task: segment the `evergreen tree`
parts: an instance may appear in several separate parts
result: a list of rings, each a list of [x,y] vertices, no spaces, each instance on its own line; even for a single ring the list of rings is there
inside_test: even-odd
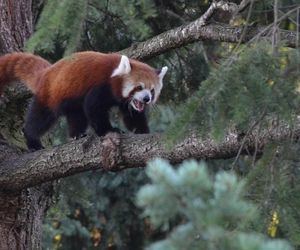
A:
[[[176,171],[168,162],[157,159],[148,164],[146,173],[153,183],[144,186],[139,192],[137,198],[137,202],[144,210],[144,215],[149,216],[150,220],[155,227],[161,227],[169,232],[166,239],[157,242],[150,245],[147,249],[152,250],[161,250],[165,249],[176,250],[188,249],[191,250],[196,249],[215,250],[220,249],[224,250],[228,249],[233,250],[264,250],[269,249],[284,250],[293,249],[286,241],[280,240],[270,240],[263,236],[247,229],[248,224],[255,219],[255,215],[257,208],[252,204],[243,198],[244,186],[243,181],[239,181],[237,177],[232,173],[226,172],[220,172],[213,176],[209,174],[206,164],[193,161],[188,161],[180,165]]]

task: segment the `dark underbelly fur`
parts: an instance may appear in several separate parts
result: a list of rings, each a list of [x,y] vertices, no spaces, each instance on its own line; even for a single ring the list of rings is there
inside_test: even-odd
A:
[[[70,137],[79,138],[84,134],[89,124],[92,127],[98,136],[102,136],[109,132],[120,132],[120,130],[112,127],[109,118],[109,111],[114,106],[118,106],[121,112],[124,123],[128,130],[138,133],[149,133],[149,129],[145,112],[138,112],[132,109],[130,111],[126,101],[118,100],[113,96],[111,89],[109,85],[102,85],[102,86],[91,89],[86,95],[79,98],[71,98],[63,101],[56,112],[51,111],[49,108],[45,107],[34,97],[27,112],[24,129],[23,129],[28,148],[31,150],[38,150],[43,148],[40,139],[41,136],[50,129],[50,128],[56,121],[59,116],[65,116],[67,120],[69,133]]]

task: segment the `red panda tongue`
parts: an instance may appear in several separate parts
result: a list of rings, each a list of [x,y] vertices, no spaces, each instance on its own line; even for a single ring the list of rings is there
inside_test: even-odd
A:
[[[137,108],[139,112],[142,112],[144,109],[144,103],[140,102],[141,101],[134,100],[135,107]]]

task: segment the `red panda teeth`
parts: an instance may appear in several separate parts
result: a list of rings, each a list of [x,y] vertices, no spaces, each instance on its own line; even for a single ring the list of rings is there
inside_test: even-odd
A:
[[[142,112],[144,109],[144,103],[139,101],[135,99],[133,101],[133,105],[136,110],[140,112]]]

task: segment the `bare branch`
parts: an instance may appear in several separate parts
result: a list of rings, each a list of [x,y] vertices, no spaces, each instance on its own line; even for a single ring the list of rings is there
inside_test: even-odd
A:
[[[261,38],[270,37],[268,33],[269,27],[247,27],[247,33],[242,37],[244,26],[236,27],[223,24],[211,24],[204,26],[197,26],[195,21],[192,23],[167,31],[144,42],[134,44],[130,47],[119,52],[119,53],[128,55],[133,58],[141,59],[145,60],[164,53],[172,49],[187,45],[194,42],[206,40],[224,42],[237,43],[241,40],[242,44],[248,42],[259,34],[261,34]],[[282,30],[277,31],[280,33],[280,38],[285,42],[288,47],[296,48],[296,38],[297,32]]]
[[[216,10],[221,10],[226,11],[232,13],[234,13],[238,11],[238,7],[236,4],[221,0],[222,1],[216,1],[214,0],[213,2],[204,14],[199,18],[195,21],[195,25],[200,27],[206,25],[207,23],[207,22]]]
[[[274,54],[277,53],[277,48],[279,40],[278,29],[279,29],[278,25],[278,0],[274,0],[274,22],[272,34],[272,49]]]
[[[265,27],[261,27],[259,32],[254,36],[253,37],[249,42],[252,42],[259,39],[259,38],[268,37],[270,36],[269,32],[273,26],[280,24],[278,23],[280,22],[286,18],[291,14],[298,11],[300,8],[298,5],[297,7],[290,10],[279,18],[279,16],[276,21],[275,21],[271,24]],[[277,32],[282,41],[285,41],[285,45],[289,47],[296,48],[297,46],[297,36],[299,36],[299,32],[292,32],[290,33],[289,31],[283,30],[278,29]],[[291,39],[290,35],[288,35],[288,33],[292,34],[293,38]],[[292,41],[292,44],[289,43]],[[283,34],[283,38],[282,36]]]
[[[256,0],[242,0],[238,7],[238,12],[243,12],[247,7],[248,9],[248,5],[249,6],[251,2],[258,1]]]

